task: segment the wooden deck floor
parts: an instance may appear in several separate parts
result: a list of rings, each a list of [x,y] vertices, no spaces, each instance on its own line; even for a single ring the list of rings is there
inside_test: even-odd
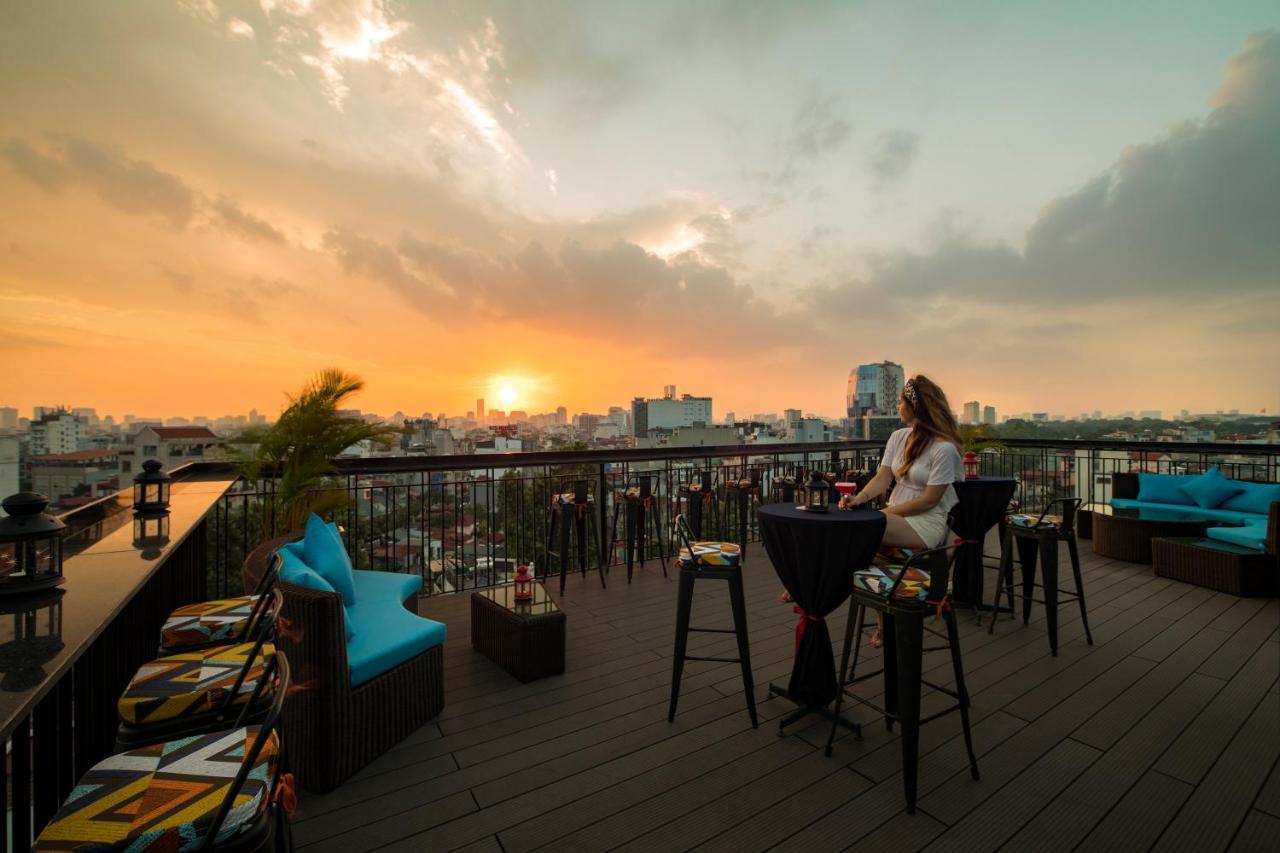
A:
[[[677,721],[666,723],[676,588],[652,562],[630,587],[616,567],[605,591],[594,577],[571,579],[562,605],[569,616],[567,673],[523,686],[470,648],[468,595],[424,600],[424,613],[447,622],[446,707],[438,717],[336,791],[324,796],[301,796],[294,837],[302,851],[408,850],[531,851],[697,851],[830,850],[934,851],[1273,850],[1280,836],[1280,607],[1276,600],[1242,599],[1155,577],[1149,567],[1098,559],[1083,542],[1094,647],[1086,645],[1075,607],[1062,609],[1060,656],[1051,658],[1040,612],[1027,625],[1003,619],[990,637],[969,611],[960,611],[965,668],[972,699],[981,781],[970,780],[954,713],[922,729],[919,810],[913,817],[903,811],[899,743],[866,708],[852,713],[867,725],[862,742],[841,738],[831,759],[821,753],[826,727],[814,725],[779,739],[775,722],[790,708],[782,698],[760,703],[760,729],[749,727],[736,665],[689,663]],[[774,598],[780,587],[763,552],[755,545],[744,568],[757,695],[790,672],[795,616]],[[704,582],[697,589],[695,624],[730,624],[727,597],[719,584]],[[690,653],[729,654],[732,635],[700,635]],[[949,684],[950,663],[944,652],[926,656],[927,678]],[[837,643],[845,623],[844,607],[829,619]],[[939,703],[937,694],[925,697],[925,711]]]

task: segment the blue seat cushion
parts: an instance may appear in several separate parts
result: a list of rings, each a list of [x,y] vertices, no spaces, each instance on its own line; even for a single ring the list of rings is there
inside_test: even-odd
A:
[[[348,609],[357,631],[356,637],[347,643],[347,658],[351,686],[356,687],[444,642],[446,638],[446,626],[442,623],[420,617],[409,612],[398,602],[363,600]]]
[[[1188,495],[1182,491],[1182,486],[1189,482],[1192,478],[1182,475],[1167,475],[1139,473],[1138,478],[1139,489],[1138,494],[1138,500],[1146,502],[1187,506],[1196,506],[1195,501]]]
[[[1240,494],[1243,490],[1238,484],[1224,477],[1216,465],[1198,477],[1193,478],[1181,486],[1181,491],[1191,498],[1197,506],[1206,509],[1216,508],[1235,495]]]
[[[1265,541],[1266,535],[1265,525],[1249,525],[1242,527],[1219,527],[1209,528],[1205,534],[1206,538],[1235,545],[1257,551],[1266,551]]]
[[[397,572],[354,570],[353,577],[357,598],[362,602],[367,601],[391,602],[398,605],[421,592],[424,580],[418,575]]]
[[[317,514],[312,513],[306,524],[303,540],[304,559],[308,566],[327,581],[337,591],[342,595],[344,604],[350,606],[357,602],[352,573],[352,564],[335,524],[326,524]]]
[[[290,549],[286,546],[279,551],[282,562],[278,579],[286,583],[317,591],[335,593],[336,591],[330,583],[309,567]],[[343,611],[345,636],[348,643],[356,636],[356,630],[347,608],[344,604]]]
[[[1221,508],[1213,509],[1147,502],[1129,499],[1113,499],[1110,504],[1116,508],[1149,508],[1191,513],[1213,520],[1241,524],[1250,524],[1261,520],[1265,523],[1265,516],[1261,516],[1255,513],[1233,511]]]
[[[1280,501],[1280,484],[1272,483],[1256,483],[1234,480],[1227,481],[1239,487],[1241,492],[1228,499],[1221,505],[1221,509],[1252,513],[1265,516],[1269,513],[1269,507],[1272,502]]]

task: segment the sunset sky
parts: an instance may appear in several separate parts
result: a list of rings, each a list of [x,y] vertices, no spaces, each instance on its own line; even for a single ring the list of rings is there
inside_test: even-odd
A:
[[[1199,2],[398,2],[387,0],[205,0],[106,3],[45,0],[0,6],[0,405],[94,405],[102,414],[183,415],[279,411],[288,392],[322,366],[341,366],[365,378],[365,410],[462,413],[509,381],[523,410],[601,410],[676,383],[679,391],[714,395],[716,417],[793,408],[842,415],[845,380],[855,363],[891,359],[940,381],[955,407],[973,398],[1009,411],[1280,409],[1280,6],[1274,0]]]

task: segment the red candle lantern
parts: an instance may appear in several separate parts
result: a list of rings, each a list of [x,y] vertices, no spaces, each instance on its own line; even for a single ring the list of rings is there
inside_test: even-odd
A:
[[[972,451],[968,451],[964,453],[963,462],[966,480],[979,479],[980,461],[976,453]]]
[[[533,590],[532,586],[533,580],[529,573],[528,565],[519,565],[516,574],[514,581],[514,599],[519,602],[530,602],[533,598]]]

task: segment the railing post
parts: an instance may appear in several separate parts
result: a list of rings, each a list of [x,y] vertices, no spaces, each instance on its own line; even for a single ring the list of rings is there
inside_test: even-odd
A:
[[[598,528],[599,532],[597,545],[600,555],[600,566],[607,569],[608,549],[607,541],[612,535],[612,530],[606,536],[606,524],[608,520],[607,506],[608,500],[608,495],[606,479],[606,463],[602,462],[598,464],[598,502],[599,523]]]

